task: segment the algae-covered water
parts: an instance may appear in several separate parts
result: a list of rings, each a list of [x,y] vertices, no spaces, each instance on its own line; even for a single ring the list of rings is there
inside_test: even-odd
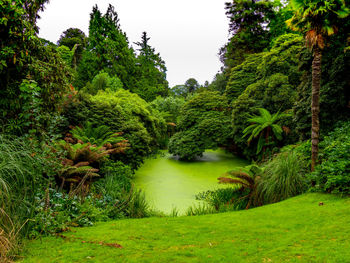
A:
[[[228,154],[221,150],[216,151],[206,151],[202,157],[192,162],[188,162],[180,161],[176,158],[165,152],[161,154],[156,158],[146,160],[145,162],[136,173],[135,182],[136,188],[141,189],[145,192],[147,200],[151,205],[155,209],[169,214],[174,207],[182,214],[189,206],[200,203],[195,200],[195,195],[200,192],[225,187],[218,184],[217,178],[226,172],[236,167],[244,166],[250,164],[245,160]]]

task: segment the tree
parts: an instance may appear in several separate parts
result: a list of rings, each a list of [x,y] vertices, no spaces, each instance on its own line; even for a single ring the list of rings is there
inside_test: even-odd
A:
[[[135,43],[138,47],[139,54],[137,58],[139,81],[138,85],[140,90],[136,91],[141,97],[147,101],[152,101],[159,95],[167,96],[168,87],[168,83],[166,79],[166,73],[167,69],[164,62],[160,56],[160,54],[155,52],[155,49],[150,46],[149,43],[150,38],[148,37],[146,32],[143,32],[142,35],[141,42],[137,42]]]
[[[159,96],[159,97],[152,101],[151,106],[159,111],[165,120],[166,122],[175,124],[179,121],[177,121],[180,116],[181,109],[185,103],[185,99],[181,97],[173,97],[169,96],[164,98]]]
[[[319,123],[320,101],[321,74],[322,70],[322,50],[324,49],[327,38],[337,32],[340,20],[348,16],[350,12],[346,5],[344,0],[291,0],[291,5],[294,11],[293,17],[286,22],[292,30],[303,32],[305,35],[306,45],[313,51],[312,74],[312,95],[311,104],[312,126],[311,139],[312,143],[311,166],[311,171],[314,171],[318,158],[318,149],[320,128]]]
[[[81,30],[77,28],[70,28],[68,29],[62,33],[57,43],[59,46],[64,45],[70,48],[71,49],[77,44],[82,45],[80,46],[85,47],[86,45],[87,38],[84,32]]]
[[[187,87],[186,89],[185,85],[177,85],[173,87],[169,90],[169,91],[171,95],[176,96],[180,96],[186,98],[187,96]]]
[[[242,64],[232,69],[229,82],[226,88],[226,96],[232,103],[232,133],[234,144],[234,148],[238,153],[244,155],[247,159],[256,158],[256,140],[252,141],[251,147],[247,147],[246,139],[242,138],[243,131],[249,124],[248,119],[258,111],[258,108],[264,108],[271,112],[283,112],[290,111],[293,107],[296,100],[296,90],[300,83],[301,72],[299,72],[298,67],[300,60],[298,56],[300,52],[305,50],[304,43],[302,36],[295,34],[287,34],[281,36],[274,41],[274,44],[270,51],[250,55]],[[282,122],[292,130],[288,137],[286,137],[278,144],[282,145],[296,143],[295,124],[292,117],[288,117]]]
[[[132,91],[137,87],[137,75],[136,56],[134,50],[129,45],[128,39],[125,33],[121,30],[119,22],[119,17],[113,6],[110,4],[104,16],[98,8],[98,6],[94,6],[91,15],[90,13],[89,35],[87,48],[83,53],[81,62],[77,69],[78,75],[76,85],[80,88],[84,87],[88,81],[91,81],[102,70],[108,73],[111,77],[116,76],[122,81],[124,87]]]
[[[70,28],[68,29],[62,33],[57,43],[60,46],[65,46],[69,48],[71,51],[75,46],[76,48],[73,58],[73,62],[74,68],[80,62],[84,48],[86,47],[87,38],[84,32],[77,28]]]
[[[231,37],[226,45],[222,47],[219,54],[220,58],[224,65],[226,71],[230,71],[231,68],[243,62],[247,54],[257,53],[263,51],[263,49],[269,46],[270,39],[269,30],[269,24],[275,13],[273,9],[275,4],[279,5],[278,1],[273,2],[264,0],[235,0],[226,3],[226,14],[229,20],[229,30]]]
[[[18,1],[17,4],[21,5],[23,10],[25,10],[26,16],[26,20],[30,22],[33,26],[37,33],[39,28],[36,25],[36,20],[40,18],[39,12],[42,12],[44,9],[45,4],[49,2],[49,0],[25,0],[23,1]]]
[[[187,91],[188,94],[192,94],[200,88],[200,86],[197,80],[193,78],[191,78],[187,80],[184,85],[186,87]]]
[[[226,97],[217,92],[202,91],[204,92],[197,93],[186,103],[184,105],[181,111],[178,123],[178,128],[179,132],[174,135],[170,140],[169,145],[169,152],[174,155],[178,155],[180,159],[191,160],[198,156],[202,156],[203,152],[207,149],[216,149],[218,146],[225,145],[230,133],[230,123],[228,103]]]
[[[219,91],[222,95],[225,91],[227,83],[227,79],[224,73],[217,73],[214,78],[212,82],[208,85],[208,89],[210,90]]]
[[[247,141],[249,145],[254,138],[259,138],[257,146],[257,155],[263,150],[263,160],[265,154],[266,148],[273,142],[274,138],[281,141],[283,131],[282,127],[276,123],[283,118],[290,115],[289,114],[277,113],[271,115],[269,111],[263,108],[258,108],[260,116],[253,116],[247,120],[252,123],[252,124],[247,127],[243,132],[243,137],[249,136]]]
[[[30,130],[35,131],[42,134],[43,130],[39,132],[37,125],[40,121],[41,128],[47,128],[49,120],[52,120],[52,114],[57,114],[59,103],[65,96],[69,88],[70,74],[65,64],[53,46],[47,45],[44,41],[37,37],[37,29],[35,22],[38,17],[38,12],[43,10],[46,1],[19,1],[3,0],[0,6],[0,51],[0,109],[1,113],[0,120],[3,131],[9,132],[15,134],[22,134]]]
[[[79,101],[68,104],[65,109],[65,115],[71,125],[78,126],[89,121],[94,127],[105,125],[109,127],[112,132],[123,132],[122,136],[130,143],[130,148],[122,155],[117,158],[135,169],[141,164],[146,156],[157,149],[166,131],[166,124],[164,120],[160,115],[158,111],[153,108],[145,101],[136,94],[124,89],[119,89],[114,92],[107,89],[105,91],[101,90],[95,95],[92,96],[79,92]]]
[[[114,76],[115,77],[110,77],[108,73],[102,71],[94,77],[91,84],[89,81],[84,88],[80,91],[87,93],[91,95],[96,95],[100,90],[103,91],[108,89],[113,92],[123,88],[123,85],[121,81],[118,77]]]

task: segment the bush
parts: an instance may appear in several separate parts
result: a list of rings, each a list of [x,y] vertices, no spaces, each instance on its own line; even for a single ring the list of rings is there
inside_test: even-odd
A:
[[[295,151],[289,151],[283,152],[277,155],[267,163],[258,185],[258,191],[260,198],[264,204],[278,202],[302,193],[307,190],[307,179],[306,175],[308,171],[307,163],[303,157]]]
[[[140,218],[147,217],[149,214],[149,206],[146,200],[144,192],[140,191],[142,190],[137,190],[135,191],[134,191],[131,197],[127,210],[126,210],[129,217],[134,218]]]
[[[316,171],[312,173],[312,177],[316,182],[316,188],[322,191],[333,193],[350,194],[350,122],[340,123],[339,127],[337,128],[327,136],[324,139],[320,144],[320,156],[321,164],[316,167]]]
[[[77,126],[89,120],[95,127],[103,125],[108,126],[112,132],[122,132],[125,139],[129,141],[130,147],[122,156],[118,156],[115,160],[119,160],[135,169],[142,163],[144,158],[158,149],[159,143],[164,136],[166,129],[166,123],[157,110],[153,109],[149,104],[137,95],[121,89],[115,92],[107,91],[100,91],[94,96],[90,96],[82,93],[78,96],[79,100],[77,102],[69,104],[65,110],[65,113],[71,125]]]
[[[30,142],[24,138],[18,138],[5,136],[0,134],[0,259],[8,257],[16,247],[20,238],[27,235],[31,225],[31,220],[35,215],[36,200],[35,196],[47,186],[53,177],[54,169],[57,166],[56,159],[49,156],[43,157],[42,149],[36,149],[30,145]]]
[[[101,170],[101,174],[103,174],[103,178],[95,182],[93,186],[95,193],[102,196],[111,198],[115,204],[120,201],[123,197],[125,192],[128,193],[132,190],[132,180],[134,176],[130,167],[126,165],[119,161],[115,162],[109,160],[102,165]]]
[[[200,132],[194,129],[193,129],[185,131],[181,131],[177,133],[170,139],[168,147],[169,153],[179,156],[181,160],[192,160],[196,157],[198,156],[202,156],[203,152],[206,150],[205,145],[202,141],[198,140],[201,137]]]
[[[0,227],[5,228],[10,220],[18,226],[16,227],[21,227],[25,222],[25,221],[33,216],[35,207],[35,194],[48,184],[49,180],[43,177],[44,169],[50,169],[49,163],[39,156],[30,146],[27,141],[11,137],[0,135],[0,208],[8,215],[2,218],[2,213],[0,213]]]
[[[36,195],[37,204],[35,211],[35,215],[32,220],[29,235],[30,239],[44,235],[48,235],[69,230],[70,227],[83,226],[92,226],[94,221],[95,222],[102,219],[107,219],[106,215],[104,215],[104,211],[95,207],[92,203],[93,201],[90,196],[86,198],[85,202],[82,202],[77,196],[71,197],[68,195],[57,191],[53,189],[49,189],[45,192],[43,192]]]
[[[113,92],[123,88],[123,85],[121,81],[118,77],[114,76],[115,77],[110,77],[108,73],[102,71],[94,77],[91,84],[89,81],[86,85],[82,90],[83,91],[87,93],[92,95],[96,95],[99,90],[105,91],[104,90],[108,89]]]
[[[72,227],[92,226],[96,222],[124,218],[139,218],[148,216],[150,214],[144,194],[140,191],[134,191],[132,187],[132,182],[133,174],[131,168],[121,162],[114,162],[109,160],[103,163],[101,169],[101,174],[103,177],[94,183],[89,194],[85,196],[70,195],[53,189],[48,189],[44,192],[38,193],[35,197],[36,201],[35,214],[31,221],[31,226],[29,236],[33,238],[43,235],[48,235],[69,230]]]
[[[169,153],[176,155],[185,160],[191,160],[198,156],[201,156],[206,149],[215,149],[220,146],[225,145],[230,134],[230,120],[227,101],[225,96],[221,96],[219,92],[213,92],[205,91],[195,95],[183,106],[179,121],[178,128],[179,132],[172,137],[169,142]]]
[[[196,197],[197,200],[201,200],[206,202],[217,211],[224,212],[222,211],[235,210],[242,209],[241,204],[237,205],[235,202],[236,198],[239,197],[239,193],[237,191],[237,187],[231,187],[227,188],[223,188],[215,190],[211,190],[197,194]]]
[[[180,112],[185,102],[185,99],[181,97],[165,97],[165,98],[158,96],[153,102],[152,100],[151,106],[157,110],[161,113],[163,117],[167,122],[178,123],[178,119],[180,116]]]

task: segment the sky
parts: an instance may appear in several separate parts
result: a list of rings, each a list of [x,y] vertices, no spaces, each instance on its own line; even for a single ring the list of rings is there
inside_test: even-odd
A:
[[[225,15],[224,3],[228,0],[106,0],[50,0],[45,9],[41,14],[41,19],[37,22],[40,29],[39,36],[56,43],[63,31],[72,27],[81,29],[88,36],[89,17],[93,7],[96,3],[104,14],[109,3],[113,5],[118,13],[122,30],[126,33],[130,44],[135,47],[134,42],[140,41],[142,32],[146,31],[151,39],[149,44],[157,50],[166,64],[167,70],[167,77],[170,87],[184,83],[188,78],[195,78],[201,85],[207,80],[211,82],[221,66],[218,54],[219,49],[228,41],[228,20]]]

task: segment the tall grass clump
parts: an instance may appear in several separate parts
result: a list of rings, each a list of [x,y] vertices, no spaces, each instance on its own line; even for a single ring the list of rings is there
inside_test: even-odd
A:
[[[27,142],[23,139],[8,137],[0,134],[0,224],[0,249],[1,257],[4,258],[9,255],[14,248],[17,239],[20,234],[24,235],[28,227],[27,220],[33,217],[35,209],[35,196],[38,190],[41,186],[43,182],[42,171],[42,164],[38,158],[34,158],[35,154],[30,148]]]
[[[201,200],[207,202],[210,206],[214,207],[216,211],[225,212],[223,211],[237,210],[244,209],[244,208],[247,204],[247,202],[240,202],[241,195],[242,191],[239,191],[239,187],[238,185],[234,185],[234,186],[226,188],[221,188],[214,190],[209,190],[198,194],[194,197],[198,200]],[[237,202],[235,201],[240,200]]]
[[[188,216],[196,216],[201,215],[212,214],[217,213],[217,211],[214,207],[209,204],[204,204],[198,203],[200,204],[190,206],[186,211],[185,215],[186,214]]]
[[[131,199],[128,205],[128,213],[129,217],[134,218],[139,218],[148,217],[150,212],[150,209],[148,204],[146,200],[145,193],[140,190],[136,190],[132,192],[132,194]]]
[[[292,150],[284,152],[277,155],[270,161],[266,165],[263,173],[258,185],[258,192],[264,204],[278,202],[302,193],[307,189],[306,179],[307,169],[307,163],[300,154]]]

